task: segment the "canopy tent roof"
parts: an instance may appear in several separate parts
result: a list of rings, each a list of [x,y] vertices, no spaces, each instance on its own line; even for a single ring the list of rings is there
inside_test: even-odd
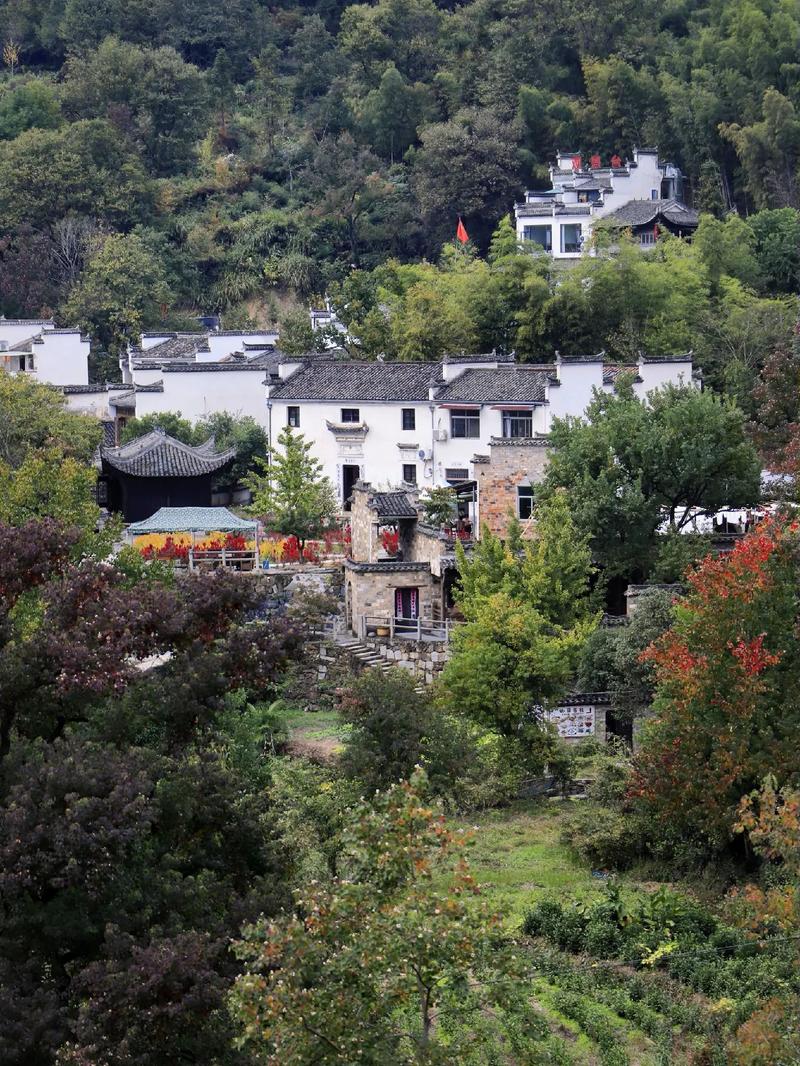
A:
[[[188,532],[203,532],[201,533],[243,531],[256,532],[258,522],[241,519],[225,507],[163,507],[148,519],[128,525],[128,533],[133,535],[153,533]]]

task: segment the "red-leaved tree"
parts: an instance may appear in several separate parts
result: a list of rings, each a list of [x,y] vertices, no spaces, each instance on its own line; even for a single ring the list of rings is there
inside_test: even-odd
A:
[[[645,726],[630,797],[644,806],[661,822],[721,846],[734,834],[739,801],[772,773],[781,784],[797,773],[800,736],[800,659],[797,641],[798,601],[797,571],[800,543],[796,525],[777,521],[761,526],[725,558],[709,558],[688,576],[689,593],[678,607],[676,623],[644,654],[656,667],[655,718]]]

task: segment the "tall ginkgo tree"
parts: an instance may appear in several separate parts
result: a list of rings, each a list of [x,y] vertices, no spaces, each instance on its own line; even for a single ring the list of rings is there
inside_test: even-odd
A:
[[[270,448],[267,458],[257,460],[257,470],[245,482],[253,493],[252,512],[265,517],[272,531],[295,536],[302,550],[307,540],[317,537],[330,527],[336,516],[338,507],[334,489],[330,479],[323,475],[321,463],[312,455],[312,444],[287,425],[277,437],[277,445]]]

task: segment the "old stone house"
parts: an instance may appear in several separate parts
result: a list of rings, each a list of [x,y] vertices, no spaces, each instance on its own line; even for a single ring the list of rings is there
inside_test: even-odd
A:
[[[407,634],[434,637],[446,629],[455,572],[454,542],[451,536],[424,523],[416,489],[380,493],[366,482],[356,482],[351,495],[351,557],[345,561],[345,600],[347,625],[356,635],[365,636],[378,629]]]

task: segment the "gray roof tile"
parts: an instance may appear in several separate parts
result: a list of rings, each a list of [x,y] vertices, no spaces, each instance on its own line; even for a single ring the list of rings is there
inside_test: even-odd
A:
[[[698,226],[699,216],[697,212],[674,199],[661,199],[657,200],[631,200],[605,216],[605,218],[630,226],[639,226],[653,223],[662,218],[675,226],[694,229]]]
[[[285,400],[306,400],[359,402],[364,401],[403,401],[416,402],[428,400],[431,382],[441,383],[441,368],[439,363],[407,362],[358,362],[316,361],[299,369],[286,380],[271,389],[270,398]]]
[[[545,402],[545,388],[548,378],[547,372],[522,366],[515,366],[492,369],[467,369],[454,380],[439,389],[436,398],[438,403],[527,403],[536,404]]]
[[[236,456],[235,448],[221,453],[214,452],[207,442],[197,447],[188,446],[158,429],[117,448],[101,448],[102,460],[115,470],[137,477],[190,477],[212,473],[230,462]]]
[[[369,499],[369,505],[381,518],[418,518],[418,511],[410,502],[406,493],[401,492],[381,492],[372,494]]]

